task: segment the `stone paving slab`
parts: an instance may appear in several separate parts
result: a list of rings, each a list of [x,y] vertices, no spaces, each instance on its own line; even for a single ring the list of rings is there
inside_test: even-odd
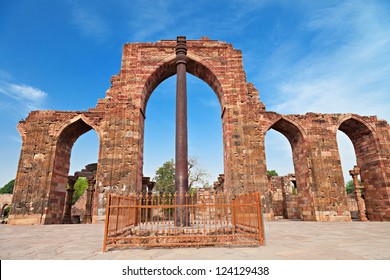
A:
[[[208,259],[223,260],[263,259],[272,260],[333,260],[337,259],[352,260],[375,260],[379,259],[390,260],[390,222],[313,222],[291,221],[278,221],[265,223],[266,246],[249,248],[223,247],[185,248],[162,249],[158,248],[148,249],[139,248],[119,249],[113,249],[105,253],[102,252],[104,226],[100,224],[88,225],[46,225],[20,226],[0,225],[0,260],[41,259],[46,260],[53,259],[70,260],[87,259],[104,259],[122,260],[135,259],[170,260],[174,259],[187,260],[193,259],[198,260]]]

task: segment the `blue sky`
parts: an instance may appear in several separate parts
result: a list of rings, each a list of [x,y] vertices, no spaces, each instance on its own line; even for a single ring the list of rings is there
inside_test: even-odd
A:
[[[217,1],[68,1],[10,1],[0,0],[0,124],[2,130],[0,168],[0,187],[15,177],[20,152],[21,140],[16,128],[18,121],[26,117],[31,110],[43,109],[64,110],[85,110],[95,106],[98,99],[105,97],[111,75],[119,73],[123,43],[129,42],[153,42],[162,39],[174,39],[179,35],[185,35],[189,39],[198,39],[203,36],[232,43],[235,48],[242,50],[247,79],[256,86],[268,110],[286,114],[311,112],[334,113],[354,112],[363,115],[377,115],[382,119],[390,120],[390,1],[279,1],[275,0]],[[221,123],[217,97],[205,83],[194,77],[188,77],[189,108],[189,154],[198,157],[201,166],[210,173],[210,183],[223,171]],[[175,76],[164,82],[156,89],[148,103],[145,136],[145,161],[144,174],[153,177],[157,167],[174,156],[174,104]],[[278,133],[270,131],[267,135],[266,146],[268,169],[276,169],[281,175],[292,171],[291,149],[286,139]],[[71,172],[97,160],[98,142],[95,132],[91,132],[79,138],[72,151]],[[339,143],[345,174],[355,161],[351,142],[340,132]]]

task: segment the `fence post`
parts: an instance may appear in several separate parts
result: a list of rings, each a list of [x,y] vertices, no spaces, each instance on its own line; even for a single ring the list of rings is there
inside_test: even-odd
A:
[[[140,219],[142,223],[142,209],[140,206],[142,205],[142,198],[141,196],[138,200],[137,197],[137,195],[135,195],[134,211],[133,210],[134,218],[134,226],[137,226],[138,224],[138,219]],[[138,217],[138,213],[140,210],[140,217]]]
[[[103,252],[106,252],[107,239],[109,223],[110,211],[111,198],[111,194],[108,194],[106,206],[106,215],[105,224],[104,237]]]
[[[258,192],[256,192],[256,205],[257,211],[258,221],[259,237],[260,245],[264,245],[264,227],[262,215],[262,209],[261,204],[260,193]]]
[[[115,229],[115,233],[116,235],[118,230],[119,216],[120,204],[121,196],[117,196],[117,204],[116,219]]]

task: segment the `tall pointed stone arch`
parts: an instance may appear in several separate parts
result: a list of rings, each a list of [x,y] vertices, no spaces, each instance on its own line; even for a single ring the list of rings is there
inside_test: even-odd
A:
[[[224,148],[224,170],[227,188],[233,188],[237,190],[244,190],[247,185],[253,190],[261,188],[259,182],[255,184],[253,178],[260,178],[259,171],[255,166],[256,162],[255,157],[256,153],[247,153],[247,151],[259,149],[257,145],[249,138],[257,136],[247,131],[248,127],[255,132],[255,126],[256,118],[260,112],[264,111],[264,106],[260,101],[257,92],[252,85],[247,83],[243,65],[241,51],[235,50],[232,45],[220,41],[204,40],[187,40],[188,51],[187,72],[199,78],[208,84],[215,91],[221,106],[221,112]],[[145,109],[149,98],[155,88],[163,81],[176,73],[174,56],[176,41],[161,41],[156,43],[144,43],[126,44],[123,49],[122,66],[118,75],[112,77],[112,86],[107,92],[106,99],[101,100],[96,108],[103,108],[113,102],[117,103],[113,110],[123,110],[124,121],[119,121],[116,113],[111,115],[111,122],[116,122],[121,124],[111,124],[117,135],[119,130],[126,131],[131,134],[130,144],[122,143],[129,152],[124,156],[129,168],[125,168],[126,173],[111,176],[111,182],[104,181],[98,183],[102,186],[116,185],[125,192],[141,188],[142,178],[143,148]],[[119,177],[116,181],[113,177]],[[241,169],[236,167],[241,165]]]
[[[290,143],[296,180],[297,194],[297,200],[299,204],[300,215],[303,220],[316,220],[315,213],[315,205],[312,190],[313,186],[313,182],[310,158],[308,154],[307,139],[307,135],[305,129],[296,121],[288,116],[273,114],[266,126],[264,130],[264,138],[266,132],[271,129],[273,129],[283,135]]]
[[[358,167],[360,168],[360,174],[363,186],[365,187],[364,193],[366,209],[369,220],[385,220],[387,214],[383,210],[388,208],[390,205],[389,180],[390,182],[388,166],[386,163],[386,155],[382,153],[379,137],[375,128],[366,120],[359,116],[350,114],[340,119],[337,128],[348,136],[352,142],[355,152]]]
[[[54,201],[57,203],[48,203],[45,209],[45,215],[43,223],[48,224],[56,224],[61,222],[63,216],[65,203],[66,191],[70,167],[70,159],[73,146],[79,137],[91,130],[95,131],[99,139],[99,131],[96,131],[86,117],[82,115],[78,115],[61,126],[58,131],[54,136],[55,140],[55,147],[51,177],[49,178],[50,184],[48,190],[48,201],[52,202]]]

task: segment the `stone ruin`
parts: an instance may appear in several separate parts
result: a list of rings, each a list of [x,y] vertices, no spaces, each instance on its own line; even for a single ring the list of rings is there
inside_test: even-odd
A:
[[[374,116],[361,116],[354,114],[332,114],[310,113],[303,115],[285,115],[267,111],[254,85],[246,80],[241,51],[234,49],[232,45],[205,37],[198,40],[187,40],[187,72],[201,79],[212,88],[219,100],[223,133],[224,175],[220,182],[226,191],[237,193],[259,191],[263,194],[263,208],[268,219],[283,215],[280,205],[280,197],[287,194],[284,187],[273,194],[269,191],[273,183],[267,175],[264,139],[268,130],[273,129],[284,135],[292,145],[296,190],[295,201],[290,201],[287,216],[308,221],[351,221],[351,216],[340,161],[336,137],[337,130],[344,132],[353,143],[364,189],[364,200],[368,219],[375,221],[390,221],[390,125],[384,120],[379,120]],[[124,45],[120,73],[111,77],[111,87],[107,90],[105,98],[99,99],[95,108],[84,111],[62,111],[44,110],[31,112],[27,118],[19,123],[17,127],[22,139],[22,145],[15,185],[12,207],[9,219],[9,224],[48,224],[61,223],[63,218],[72,146],[80,136],[90,130],[95,130],[99,138],[99,154],[92,203],[92,223],[99,223],[105,220],[106,197],[108,193],[126,194],[132,191],[142,191],[143,172],[144,127],[147,103],[154,90],[162,81],[176,74],[175,59],[176,40],[163,40],[153,43],[128,43]]]
[[[8,207],[11,206],[12,199],[13,195],[11,194],[0,194],[0,208],[1,210],[0,215],[0,219],[1,223],[6,223],[7,219],[6,216],[6,212]]]

